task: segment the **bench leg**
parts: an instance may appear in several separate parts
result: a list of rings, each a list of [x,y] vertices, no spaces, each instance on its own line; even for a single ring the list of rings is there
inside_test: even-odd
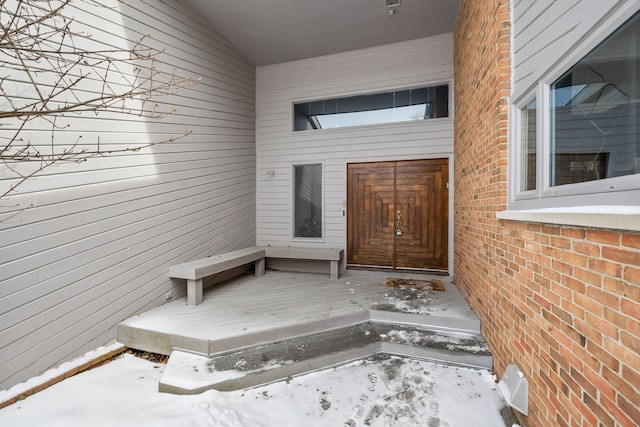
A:
[[[200,304],[203,300],[203,280],[201,279],[195,280],[187,279],[187,305],[196,305]]]
[[[339,277],[339,261],[330,261],[330,278],[336,281]]]
[[[265,258],[261,258],[255,261],[255,274],[256,276],[260,276],[264,275],[265,269]]]

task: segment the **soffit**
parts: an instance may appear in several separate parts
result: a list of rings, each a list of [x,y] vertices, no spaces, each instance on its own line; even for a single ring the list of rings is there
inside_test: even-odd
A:
[[[451,32],[454,26],[460,0],[402,0],[394,15],[389,17],[384,0],[188,0],[196,9],[241,52],[254,64],[260,66],[376,46]]]

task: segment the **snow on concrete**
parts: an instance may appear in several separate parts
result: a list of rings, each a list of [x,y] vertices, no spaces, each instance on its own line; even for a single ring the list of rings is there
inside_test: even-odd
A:
[[[232,426],[423,426],[431,427],[482,426],[505,426],[499,410],[506,405],[498,390],[495,377],[487,371],[455,367],[396,357],[374,357],[249,390],[230,392],[208,391],[199,395],[181,396],[158,392],[158,382],[165,366],[124,354],[113,362],[70,378],[15,404],[0,410],[0,425],[5,426],[145,426],[161,427],[182,425],[223,427]]]

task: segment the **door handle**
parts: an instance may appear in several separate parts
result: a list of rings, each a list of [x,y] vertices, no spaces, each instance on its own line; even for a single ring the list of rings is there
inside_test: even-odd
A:
[[[399,210],[397,211],[396,226],[396,234],[397,236],[401,236],[402,234],[402,222],[401,211]]]

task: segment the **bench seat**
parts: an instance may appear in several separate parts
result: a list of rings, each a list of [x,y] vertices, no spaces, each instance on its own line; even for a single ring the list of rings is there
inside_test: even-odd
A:
[[[255,263],[255,276],[263,276],[265,269],[265,258],[300,259],[316,261],[328,261],[330,265],[330,277],[336,281],[339,277],[340,264],[344,253],[343,249],[323,248],[313,248],[261,246],[255,246],[222,254],[199,259],[175,265],[169,267],[169,277],[173,278],[186,279],[187,283],[187,305],[199,305],[203,299],[203,279],[209,276],[251,263]]]
[[[327,248],[284,247],[265,246],[265,257],[270,258],[301,259],[319,261],[330,261],[330,278],[336,280],[339,278],[339,267],[344,253],[343,249]]]
[[[265,249],[261,247],[250,247],[222,254],[195,260],[175,265],[169,267],[169,277],[174,278],[187,279],[187,303],[190,305],[196,305],[201,303],[203,298],[203,279],[214,274],[255,262],[255,272],[256,276],[260,276],[264,274],[265,259]]]

